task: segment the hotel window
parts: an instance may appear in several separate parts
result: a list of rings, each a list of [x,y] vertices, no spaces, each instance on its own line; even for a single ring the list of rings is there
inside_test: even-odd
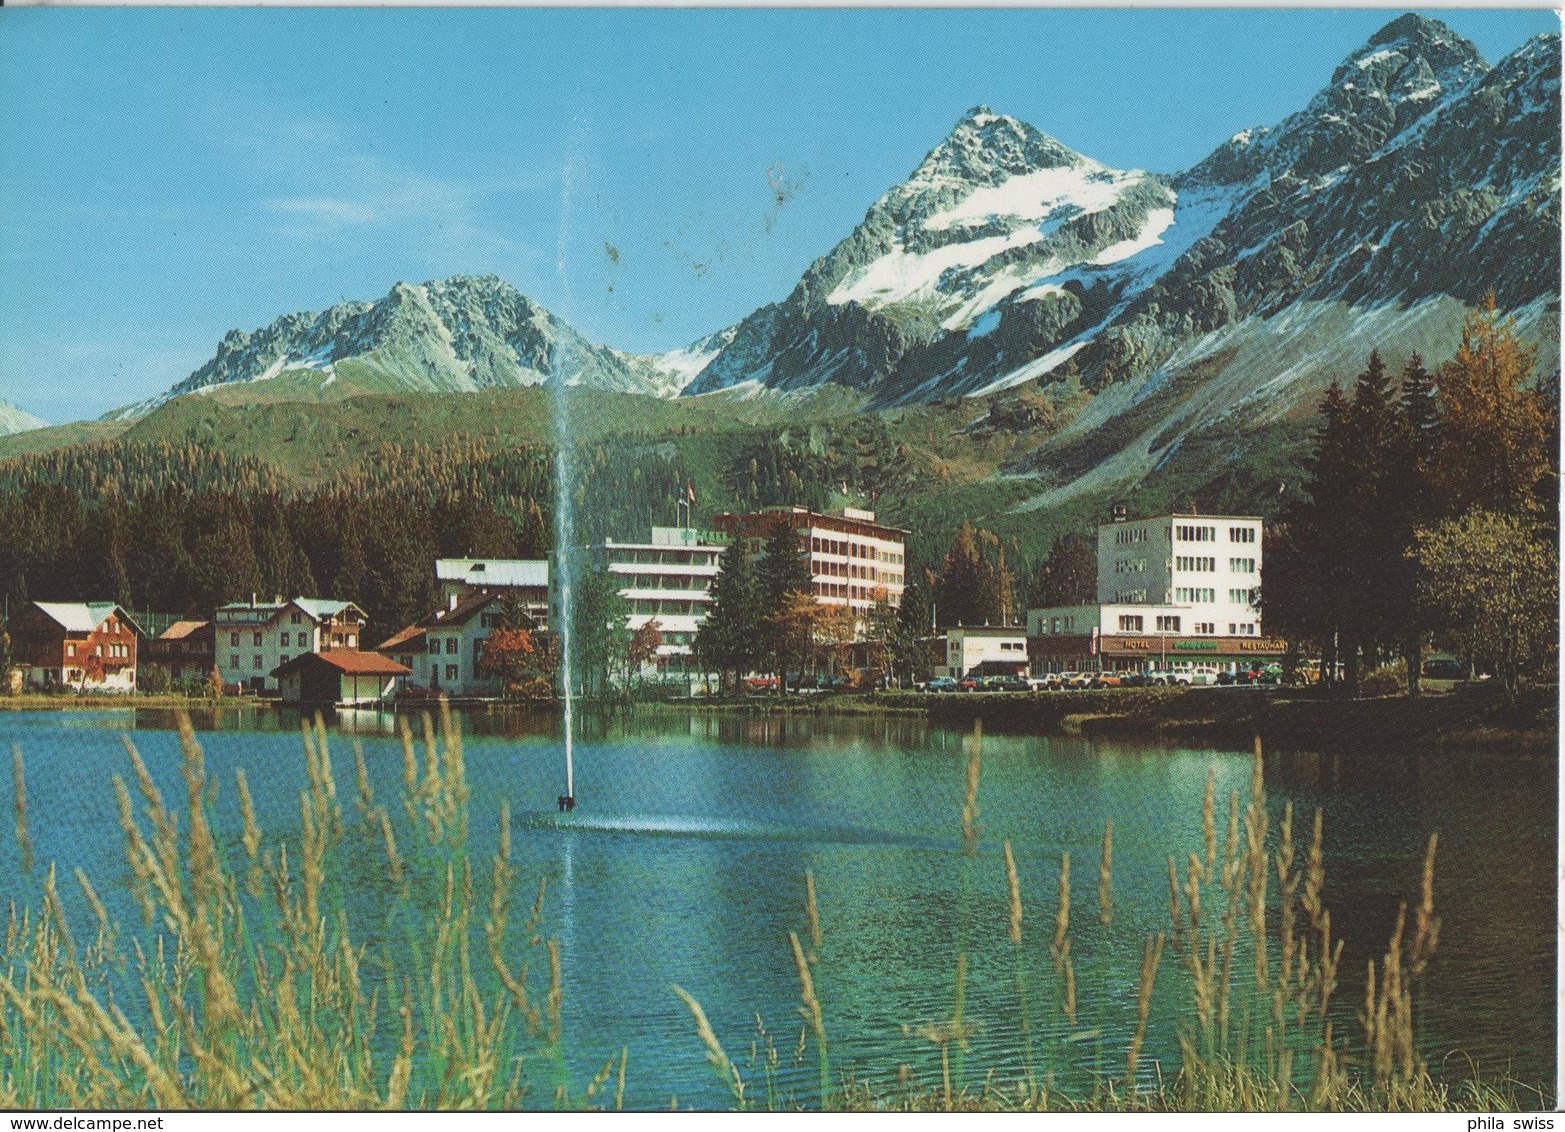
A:
[[[1183,604],[1190,604],[1215,601],[1215,589],[1209,588],[1175,587],[1175,602]]]
[[[230,654],[230,663],[228,667],[232,670],[237,670],[240,665],[240,658],[238,654]]]
[[[1231,542],[1240,543],[1255,543],[1257,532],[1254,528],[1244,527],[1230,527],[1229,532],[1229,538]]]
[[[291,624],[296,626],[301,624],[301,613],[296,612],[291,615]]]
[[[1256,572],[1256,559],[1247,557],[1245,558],[1230,558],[1230,572],[1235,573],[1243,573],[1252,574]]]
[[[258,654],[253,656],[253,668],[260,671],[263,667],[263,657]]]
[[[1216,627],[1215,623],[1201,622],[1196,622],[1193,626],[1193,630],[1196,635],[1215,635],[1216,631]]]
[[[1056,617],[1050,619],[1050,624],[1049,633],[1060,633],[1061,619]]]
[[[231,646],[236,647],[240,644],[240,633],[234,631],[231,635]]]
[[[1207,526],[1179,525],[1176,529],[1176,536],[1179,541],[1194,542],[1216,542],[1216,528]]]
[[[357,639],[355,634],[349,633],[346,638],[346,644],[348,648],[356,648]]]
[[[74,658],[76,654],[76,647],[74,643],[68,643],[66,647],[66,656]]]
[[[1160,632],[1171,632],[1176,633],[1180,632],[1180,622],[1181,620],[1179,616],[1158,616],[1156,619],[1157,630]]]
[[[445,678],[449,681],[455,681],[459,679],[459,666],[455,664],[447,664],[445,668]]]
[[[1070,616],[1064,617],[1064,632],[1072,632],[1074,625],[1074,618]]]
[[[263,642],[263,635],[260,631],[253,634],[253,645],[257,647],[261,646]]]
[[[1207,557],[1176,556],[1176,569],[1183,571],[1200,572],[1216,572],[1215,558]]]
[[[446,639],[445,648],[445,652],[449,655],[454,655],[458,654],[459,646],[457,638],[454,637]]]
[[[287,664],[290,658],[286,655],[279,655],[279,665]]]
[[[1120,615],[1118,620],[1120,632],[1143,632],[1144,619],[1141,615]]]
[[[440,640],[432,638],[428,642],[428,653],[438,655],[441,650]]]

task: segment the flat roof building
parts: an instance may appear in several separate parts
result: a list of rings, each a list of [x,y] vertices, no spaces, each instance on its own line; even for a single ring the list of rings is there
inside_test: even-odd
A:
[[[611,539],[590,549],[597,562],[612,575],[621,595],[628,604],[627,630],[633,633],[654,620],[663,636],[654,663],[659,674],[687,676],[695,674],[692,658],[694,640],[711,607],[710,589],[719,571],[720,560],[726,544],[717,534],[679,527],[652,527],[648,542],[621,542]]]
[[[854,612],[860,626],[882,592],[893,608],[900,607],[905,585],[906,530],[877,523],[874,511],[846,508],[839,514],[826,514],[795,506],[778,506],[740,514],[721,513],[712,520],[718,531],[741,543],[754,558],[762,554],[766,541],[779,524],[791,526],[798,534],[802,551],[808,555],[813,595],[820,604],[846,606]]]
[[[1030,609],[1027,621],[1029,653],[1034,672],[1073,669],[1209,668],[1230,671],[1257,660],[1277,658],[1286,650],[1285,642],[1264,637],[1258,603],[1263,551],[1263,520],[1257,516],[1212,516],[1169,514],[1129,521],[1118,506],[1114,518],[1098,527],[1097,598],[1096,604]]]

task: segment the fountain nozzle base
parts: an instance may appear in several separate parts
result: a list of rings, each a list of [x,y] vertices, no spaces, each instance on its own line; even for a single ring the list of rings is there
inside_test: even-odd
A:
[[[574,810],[576,801],[573,795],[560,795],[557,800],[558,807],[560,812],[568,812]]]

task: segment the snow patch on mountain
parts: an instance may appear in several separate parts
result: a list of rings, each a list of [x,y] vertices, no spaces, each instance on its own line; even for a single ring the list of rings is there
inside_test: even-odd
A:
[[[48,427],[48,423],[8,401],[0,398],[0,436],[6,436]]]

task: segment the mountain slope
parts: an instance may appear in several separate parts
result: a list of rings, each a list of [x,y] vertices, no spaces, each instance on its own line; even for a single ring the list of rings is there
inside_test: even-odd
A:
[[[46,422],[4,399],[0,399],[0,437],[48,427]]]
[[[1267,338],[1266,323],[1286,312],[1296,345],[1300,323],[1319,317],[1341,332],[1369,332],[1407,314],[1441,340],[1488,288],[1548,340],[1557,316],[1559,284],[1559,37],[1537,37],[1491,70],[1468,42],[1439,22],[1410,14],[1393,21],[1345,61],[1309,105],[1277,126],[1243,131],[1191,170],[1170,178],[1105,169],[1017,120],[972,110],[904,183],[885,194],[839,247],[812,265],[788,298],[754,313],[686,392],[701,393],[746,382],[784,389],[838,381],[884,405],[1001,390],[1032,381],[1078,381],[1097,391],[1128,381],[1160,384],[1189,359],[1210,357],[1220,335]],[[1275,350],[1268,364],[1202,408],[1210,421],[1262,389],[1293,403],[1319,391],[1319,371],[1303,356]],[[1356,314],[1345,321],[1333,312],[1343,304]]]
[[[668,371],[652,361],[590,342],[575,329],[498,278],[461,276],[418,284],[397,283],[386,297],[373,303],[350,301],[319,312],[289,314],[250,334],[234,329],[224,336],[213,358],[162,396],[126,409],[120,415],[136,417],[179,395],[250,383],[252,398],[296,400],[370,392],[468,392],[484,389],[550,384],[579,385],[620,392],[676,391]]]
[[[926,156],[909,179],[880,197],[848,238],[811,266],[787,300],[763,308],[740,323],[733,340],[685,391],[694,395],[751,381],[773,388],[796,388],[832,381],[873,392],[884,401],[942,392],[908,359],[956,332],[980,338],[994,328],[984,316],[999,300],[1075,265],[1116,262],[1158,237],[1173,219],[1174,194],[1162,180],[1144,172],[1114,170],[1081,155],[1026,124],[981,106],[967,112],[946,139]],[[1038,308],[1047,309],[1061,288],[1044,286],[1032,291]]]

